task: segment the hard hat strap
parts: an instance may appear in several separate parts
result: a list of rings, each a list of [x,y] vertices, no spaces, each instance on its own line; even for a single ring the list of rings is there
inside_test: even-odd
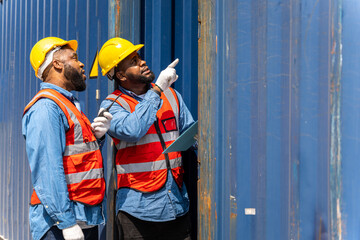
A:
[[[58,46],[47,53],[44,61],[41,65],[38,70],[38,76],[37,74],[38,78],[40,78],[43,82],[44,80],[44,78],[43,80],[42,75],[44,71],[49,65],[52,62],[53,58],[53,54],[57,51],[61,49],[61,46]]]
[[[111,80],[113,80],[115,73],[115,67],[114,67],[107,73],[107,77]]]

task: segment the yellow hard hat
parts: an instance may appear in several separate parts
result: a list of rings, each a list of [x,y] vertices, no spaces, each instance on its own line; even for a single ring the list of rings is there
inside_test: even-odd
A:
[[[78,44],[76,40],[72,40],[66,41],[60,38],[54,37],[47,37],[38,41],[33,47],[30,53],[30,61],[32,66],[35,71],[35,75],[38,76],[38,71],[41,65],[44,63],[47,53],[53,49],[66,45],[67,45],[72,49],[75,51],[77,50]]]
[[[140,49],[144,46],[143,44],[135,45],[134,45],[129,41],[125,39],[120,38],[116,37],[118,38],[113,38],[104,43],[99,53],[99,64],[102,69],[102,73],[103,77],[105,75],[120,62],[126,58],[128,56],[134,52],[139,50]]]

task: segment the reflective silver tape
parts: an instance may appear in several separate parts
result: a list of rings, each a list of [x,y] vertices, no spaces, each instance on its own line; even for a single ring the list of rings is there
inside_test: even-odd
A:
[[[138,142],[134,143],[132,142],[120,141],[116,146],[116,147],[118,150],[137,145],[137,146],[140,145],[157,142],[160,142],[159,136],[156,134],[146,134],[145,136],[141,138]],[[176,140],[179,135],[179,132],[177,131],[171,131],[173,132],[163,133],[162,135],[165,142],[172,141]]]
[[[120,102],[122,107],[129,112],[131,112],[131,109],[129,104],[121,97],[120,97],[116,100]],[[110,100],[109,98],[115,99],[118,95],[113,94],[109,94],[111,95],[108,95],[106,99]]]
[[[77,154],[85,153],[98,150],[99,148],[98,142],[96,141],[91,142],[83,143],[85,142],[77,143],[73,144],[75,145],[70,145],[65,147],[64,156],[69,156]]]
[[[83,172],[74,173],[70,174],[66,174],[65,176],[67,184],[74,184],[79,183],[83,180],[98,179],[103,178],[103,169],[101,168],[97,168],[99,169],[93,169],[89,171]]]
[[[82,129],[80,123],[77,118],[75,114],[68,108],[66,104],[61,101],[58,97],[49,92],[43,92],[37,95],[38,96],[44,96],[49,95],[59,100],[65,107],[71,119],[74,123],[74,137],[75,143],[81,143],[83,142],[83,138]]]
[[[168,100],[170,104],[176,119],[177,129],[179,129],[179,107],[175,97],[171,90],[168,88],[163,92],[166,97]]]
[[[135,173],[140,172],[148,172],[153,171],[166,169],[167,168],[166,164],[166,160],[160,160],[158,161],[149,162],[141,163],[136,163],[128,164],[116,165],[117,174]],[[181,157],[173,159],[170,160],[170,164],[171,168],[174,168],[182,166],[182,162]]]

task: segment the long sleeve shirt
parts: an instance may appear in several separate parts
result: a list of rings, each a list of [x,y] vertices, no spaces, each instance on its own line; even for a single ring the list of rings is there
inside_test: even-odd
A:
[[[50,99],[42,98],[35,103],[26,113],[23,117],[22,122],[22,133],[26,141],[26,150],[31,171],[31,178],[33,186],[42,204],[30,206],[29,216],[30,218],[30,229],[34,240],[39,240],[54,224],[60,229],[68,228],[78,223],[88,226],[91,226],[105,223],[105,219],[103,211],[104,207],[100,205],[94,206],[89,206],[78,202],[70,201],[63,166],[63,155],[65,147],[66,137],[66,132],[69,128],[69,124],[65,115],[58,105]],[[79,108],[78,102],[71,92],[50,83],[41,83],[41,89],[53,89],[62,94],[71,101]]]
[[[169,221],[174,219],[187,213],[189,209],[189,200],[186,188],[184,184],[180,190],[171,174],[171,170],[168,170],[168,177],[164,186],[158,191],[147,193],[143,193],[130,188],[120,188],[117,193],[116,200],[116,207],[117,211],[124,211],[137,218],[143,220],[157,222]],[[121,87],[118,88],[123,92],[134,98],[139,102],[135,107],[135,111],[131,113],[116,103],[111,107],[109,111],[113,116],[108,134],[120,140],[130,142],[136,142],[145,135],[149,128],[156,121],[156,114],[162,104],[160,96],[150,89],[146,94],[139,96]],[[179,120],[179,129],[181,133],[194,123],[193,117],[184,102],[180,94],[175,91],[178,98],[180,107]],[[104,100],[100,106],[104,109],[112,103],[108,100]]]

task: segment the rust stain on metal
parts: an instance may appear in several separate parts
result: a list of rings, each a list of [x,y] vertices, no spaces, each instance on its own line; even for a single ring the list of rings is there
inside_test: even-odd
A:
[[[120,9],[121,11],[120,4],[120,0],[116,0],[116,1],[115,5],[116,3],[115,10],[116,8],[115,24],[115,36],[120,36],[120,28],[121,20]]]
[[[214,18],[214,1],[208,0],[199,0],[199,15],[198,19],[199,25],[199,38],[198,42],[199,46],[198,51],[199,58],[198,62],[199,82],[198,98],[199,106],[199,147],[198,156],[201,162],[200,173],[198,204],[199,208],[198,239],[214,239],[215,235],[216,215],[216,206],[213,201],[214,197],[214,176],[216,159],[214,157],[214,143],[213,145],[214,133],[214,118],[212,115],[214,107],[213,98],[214,94],[213,73],[215,66],[215,38],[214,29],[215,25]]]
[[[216,43],[215,46],[216,44],[216,49],[215,47],[216,50],[215,52],[217,55],[218,51],[218,39],[217,34],[215,39]]]

